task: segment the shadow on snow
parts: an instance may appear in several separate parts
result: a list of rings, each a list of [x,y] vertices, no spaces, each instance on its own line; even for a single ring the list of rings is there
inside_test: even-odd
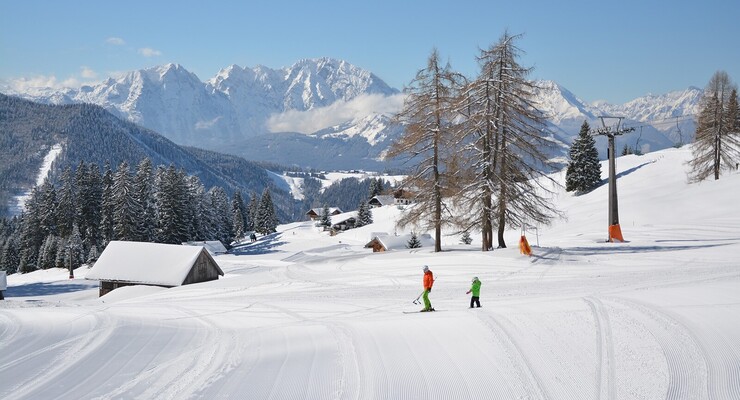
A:
[[[97,283],[82,284],[80,283],[61,283],[40,282],[15,286],[9,286],[5,292],[5,297],[26,297],[52,295],[92,289],[97,289]]]
[[[283,233],[273,233],[260,238],[255,242],[250,242],[234,246],[229,252],[236,255],[256,255],[274,253],[280,251],[276,248],[287,243],[279,240],[282,234]]]

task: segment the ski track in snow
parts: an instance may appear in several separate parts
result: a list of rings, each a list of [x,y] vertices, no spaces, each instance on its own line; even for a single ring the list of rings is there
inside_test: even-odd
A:
[[[597,366],[597,377],[596,394],[594,398],[611,400],[615,399],[616,393],[616,379],[615,375],[616,367],[612,338],[611,325],[609,321],[609,316],[600,300],[593,297],[587,297],[583,299],[588,305],[592,312],[596,326],[598,342],[597,347],[599,360]]]
[[[664,313],[651,306],[623,298],[609,297],[607,300],[627,307],[634,318],[652,333],[662,349],[670,375],[669,384],[666,399],[697,399],[718,398],[715,396],[709,396],[707,381],[709,371],[707,369],[707,354],[698,344],[688,329]]]

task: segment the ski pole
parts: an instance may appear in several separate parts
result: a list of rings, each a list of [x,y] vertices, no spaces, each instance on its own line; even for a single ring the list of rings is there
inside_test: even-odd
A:
[[[415,304],[419,304],[419,300],[425,291],[426,290],[422,291],[419,295],[412,303]]]

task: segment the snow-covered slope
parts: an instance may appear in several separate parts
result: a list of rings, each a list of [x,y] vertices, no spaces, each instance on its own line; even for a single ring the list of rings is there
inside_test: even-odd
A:
[[[556,202],[569,218],[526,233],[535,254],[523,257],[515,246],[520,230],[506,231],[510,248],[481,253],[477,233],[471,246],[458,244],[459,236],[446,229],[441,254],[427,248],[374,253],[363,247],[374,232],[408,233],[393,226],[401,210],[391,206],[373,210],[374,224],[332,236],[307,222],[280,226],[279,232],[238,248],[235,253],[215,257],[226,275],[217,281],[168,289],[125,287],[98,299],[95,282],[81,279],[86,269],[77,270],[73,281],[63,269],[8,276],[7,300],[0,302],[0,395],[4,399],[156,398],[160,399],[215,398],[395,399],[460,398],[491,399],[737,399],[740,395],[740,319],[740,269],[740,219],[735,204],[740,191],[740,173],[697,184],[687,185],[685,168],[691,149],[683,148],[618,158],[620,218],[626,243],[605,243],[607,220],[607,185],[579,197],[559,190]],[[437,312],[404,314],[421,308],[412,302],[422,290],[422,265],[428,265],[436,278],[430,298]],[[480,277],[482,309],[468,309],[471,277]],[[562,182],[563,173],[553,175]]]

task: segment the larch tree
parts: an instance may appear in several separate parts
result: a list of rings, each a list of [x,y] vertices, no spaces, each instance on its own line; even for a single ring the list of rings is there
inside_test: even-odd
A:
[[[700,102],[697,122],[695,142],[692,153],[693,157],[689,162],[690,172],[690,180],[694,182],[702,181],[712,175],[718,181],[722,170],[735,168],[740,156],[740,137],[737,119],[738,110],[737,89],[726,72],[717,70],[710,80]]]
[[[505,249],[504,233],[507,225],[517,227],[530,221],[536,223],[548,223],[557,212],[549,199],[552,194],[551,185],[557,184],[542,172],[552,168],[546,151],[553,146],[544,115],[538,108],[535,93],[538,88],[536,83],[527,79],[532,69],[520,66],[518,60],[521,50],[514,44],[521,35],[511,35],[506,32],[498,42],[480,53],[478,60],[481,70],[478,78],[467,86],[461,97],[459,108],[466,116],[465,133],[473,138],[472,143],[473,160],[470,164],[475,177],[463,192],[468,199],[467,203],[474,209],[471,200],[476,197],[480,200],[479,215],[483,238],[482,250],[492,248],[492,228],[497,226],[498,246]]]
[[[435,233],[435,252],[441,252],[441,225],[451,222],[452,218],[444,199],[446,194],[451,171],[445,163],[452,152],[450,143],[454,136],[454,107],[459,90],[463,83],[463,77],[452,70],[450,64],[440,65],[438,50],[434,49],[428,59],[426,68],[419,70],[410,84],[404,91],[406,95],[402,111],[396,115],[396,120],[405,126],[405,133],[391,146],[388,157],[406,156],[408,161],[415,160],[416,164],[413,170],[404,181],[403,185],[416,193],[416,204],[408,209],[398,221],[399,226],[415,225],[425,229],[433,229]]]
[[[567,167],[566,174],[566,191],[574,191],[578,193],[585,193],[595,188],[601,181],[601,164],[598,157],[598,152],[595,146],[595,140],[590,131],[590,127],[587,121],[584,121],[582,125],[578,136],[572,144],[569,152],[570,160]]]

